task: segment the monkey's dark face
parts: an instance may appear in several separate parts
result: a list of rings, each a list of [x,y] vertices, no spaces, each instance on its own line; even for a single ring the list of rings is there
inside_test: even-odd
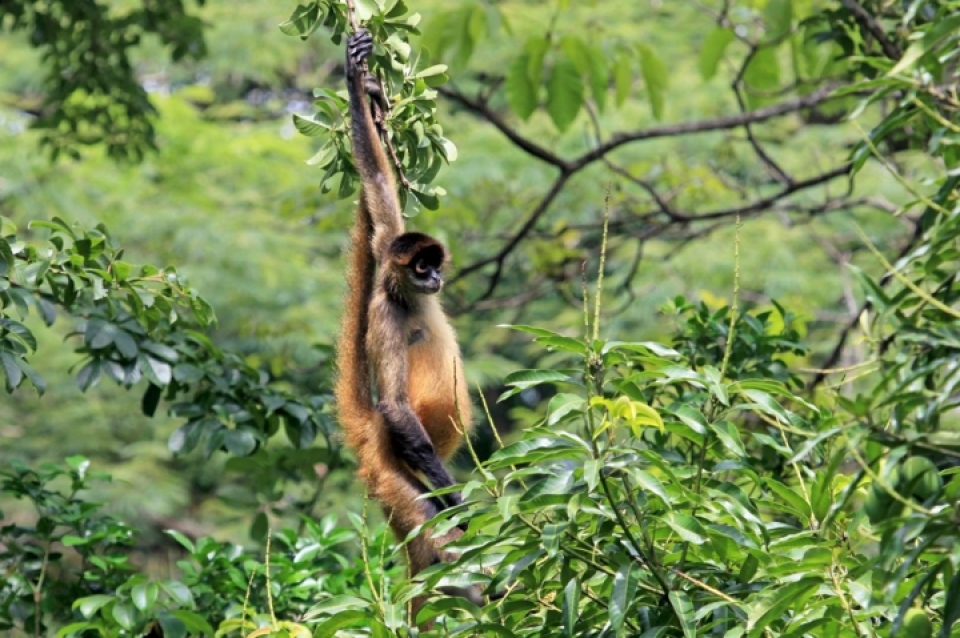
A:
[[[427,256],[421,254],[415,257],[410,263],[408,269],[410,281],[416,291],[421,294],[434,294],[440,291],[443,285],[442,272],[442,265],[431,259]]]

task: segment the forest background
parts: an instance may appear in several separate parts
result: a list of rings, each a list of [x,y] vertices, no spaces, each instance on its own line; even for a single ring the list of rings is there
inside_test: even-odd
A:
[[[956,95],[952,93],[956,3],[723,2],[503,2],[458,5],[426,0],[408,8],[424,16],[412,41],[435,59],[413,60],[397,122],[399,157],[412,184],[407,203],[411,226],[438,235],[454,253],[453,277],[443,293],[463,345],[469,383],[490,408],[490,422],[509,444],[549,418],[551,426],[581,409],[563,402],[570,355],[588,353],[598,342],[583,340],[584,293],[601,298],[603,338],[671,344],[697,368],[773,380],[794,392],[782,400],[870,419],[858,393],[876,389],[861,373],[879,373],[893,337],[871,330],[872,310],[920,308],[941,295],[936,335],[950,354],[909,377],[939,395],[935,422],[919,433],[952,431],[952,374],[939,367],[953,352],[953,253],[923,271],[925,292],[888,293],[890,261],[931,253],[934,214],[953,206]],[[20,468],[67,462],[75,481],[90,467],[114,478],[91,486],[88,497],[138,529],[132,559],[146,574],[170,576],[187,539],[207,536],[257,547],[272,529],[299,528],[322,519],[325,534],[364,503],[349,460],[340,449],[328,395],[343,286],[342,256],[356,192],[339,118],[343,52],[319,23],[343,30],[342,8],[257,2],[152,3],[122,2],[49,5],[81,26],[109,16],[135,16],[109,28],[146,36],[100,66],[75,54],[91,34],[36,20],[42,5],[21,0],[4,7],[0,60],[0,207],[11,256],[4,266],[4,371],[12,393],[0,406],[0,465]],[[758,440],[778,472],[802,461],[795,447],[814,452],[809,475],[858,472],[848,455],[819,450],[838,433],[820,417],[813,431],[788,444]],[[931,616],[946,637],[953,622],[943,597],[960,596],[953,555],[909,597],[889,591],[883,618],[901,624],[923,587]],[[359,2],[361,17],[381,20],[381,65],[412,55],[403,40],[414,25],[402,4]],[[670,429],[702,422],[641,388],[634,394],[617,384],[616,393],[674,414],[666,428],[693,446],[682,455],[700,469],[687,476],[700,492],[708,435]],[[868,464],[861,490],[834,509],[853,506],[877,472],[913,454],[917,438],[898,432]],[[0,499],[5,524],[36,525],[34,507],[13,488]],[[950,481],[954,442],[921,438],[945,479]],[[746,421],[736,438],[722,425],[715,440],[736,457],[755,422]],[[74,271],[80,293],[72,297],[55,288],[50,264]],[[696,625],[679,594],[669,621],[686,634]],[[497,445],[486,423],[472,450],[485,461]],[[102,601],[79,612],[87,618],[107,608],[120,628],[123,604]],[[685,518],[673,528],[689,544],[703,530]],[[782,621],[768,603],[752,620],[751,628]],[[731,302],[745,351],[730,352]],[[498,324],[535,325],[539,341]],[[811,520],[824,517],[798,478]],[[469,477],[474,460],[464,453],[458,474]],[[33,284],[40,290],[34,301],[16,292]],[[578,610],[564,590],[564,615]],[[195,331],[174,344],[182,324]],[[838,503],[846,482],[828,490]],[[889,387],[877,409],[894,403]],[[929,516],[952,515],[927,503]],[[31,254],[22,240],[47,247]],[[177,270],[137,270],[144,263]]]

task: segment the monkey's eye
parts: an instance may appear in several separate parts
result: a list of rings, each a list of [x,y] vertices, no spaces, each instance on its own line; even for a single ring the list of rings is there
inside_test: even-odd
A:
[[[415,265],[415,270],[417,274],[425,274],[429,271],[429,267],[425,261],[418,261]]]

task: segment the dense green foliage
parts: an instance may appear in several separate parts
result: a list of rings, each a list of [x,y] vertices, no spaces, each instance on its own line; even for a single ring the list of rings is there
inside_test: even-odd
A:
[[[232,23],[227,5],[204,6],[212,60],[165,71],[185,86],[172,97],[147,96],[130,57],[144,51],[143,73],[156,70],[156,46],[201,55],[200,22],[179,3],[15,3],[3,5],[2,27],[33,32],[33,40],[0,44],[9,53],[48,48],[39,137],[22,133],[23,111],[8,118],[11,148],[27,139],[72,153],[77,144],[101,144],[109,157],[136,158],[161,139],[142,166],[104,169],[103,158],[55,169],[0,146],[0,207],[0,361],[12,400],[4,411],[0,534],[0,628],[28,635],[289,635],[417,635],[406,604],[424,590],[470,584],[506,595],[481,609],[455,597],[435,597],[420,614],[438,621],[429,635],[710,636],[960,636],[960,430],[957,423],[958,110],[955,57],[960,41],[960,2],[924,0],[900,3],[783,0],[727,2],[707,13],[685,3],[624,8],[613,3],[466,3],[455,8],[424,2],[426,21],[402,1],[357,1],[356,16],[379,41],[372,63],[391,99],[386,124],[408,212],[448,241],[461,266],[448,294],[492,433],[469,445],[464,506],[441,513],[434,527],[468,524],[458,563],[434,566],[413,583],[402,578],[401,553],[381,526],[348,512],[351,528],[339,528],[330,512],[358,505],[336,488],[350,480],[350,460],[340,447],[326,394],[340,263],[335,257],[350,206],[323,198],[328,190],[347,198],[356,188],[336,67],[350,19],[346,5],[332,0],[301,3],[278,31],[310,40],[257,49],[243,73],[222,62]],[[300,137],[278,142],[268,123],[285,110],[298,111],[284,131],[321,139],[310,165],[321,188],[304,191],[286,167],[311,155]],[[133,486],[90,484],[89,460],[71,455],[64,469],[36,463],[79,448]],[[311,116],[274,51],[299,51],[299,81],[322,83]],[[118,494],[139,502],[129,511],[166,513],[136,530],[96,503]],[[157,416],[178,467],[142,443],[136,412]],[[100,221],[147,257],[189,263],[200,284],[189,284],[181,269],[135,265]],[[69,380],[56,370],[66,367],[85,396],[31,404],[29,386],[53,400]],[[20,108],[36,86],[12,72],[1,80]],[[251,550],[219,539],[236,536],[236,520],[260,546]],[[96,395],[101,379],[137,393]],[[73,345],[71,359],[59,358],[51,334]],[[94,34],[112,33],[116,49],[101,49]],[[191,212],[167,220],[156,206]],[[302,219],[321,232],[305,240]],[[514,324],[514,330],[491,330],[493,320]],[[124,203],[111,193],[137,192]]]

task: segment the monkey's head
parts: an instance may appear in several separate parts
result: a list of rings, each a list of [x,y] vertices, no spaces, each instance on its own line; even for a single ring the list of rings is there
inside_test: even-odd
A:
[[[418,294],[436,294],[443,286],[442,269],[450,258],[444,244],[429,236],[421,233],[412,232],[400,235],[391,242],[389,249],[391,259],[406,288]]]

